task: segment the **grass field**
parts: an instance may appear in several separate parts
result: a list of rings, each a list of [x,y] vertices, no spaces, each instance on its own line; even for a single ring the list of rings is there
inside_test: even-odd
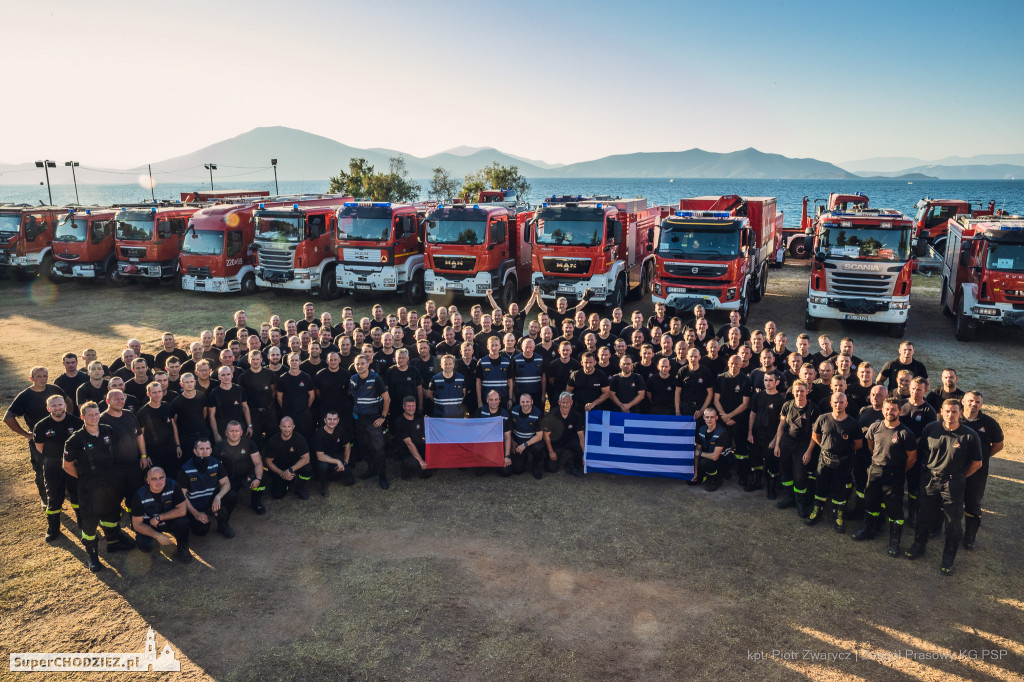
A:
[[[908,333],[935,378],[945,365],[959,368],[964,388],[980,388],[1007,435],[1007,447],[993,462],[977,550],[961,551],[953,578],[938,574],[941,540],[930,543],[927,556],[915,562],[887,557],[883,539],[857,544],[823,524],[807,529],[791,510],[779,511],[759,493],[744,494],[732,481],[716,494],[665,480],[588,475],[583,481],[560,474],[506,479],[445,470],[427,481],[394,481],[386,493],[372,481],[332,490],[328,499],[270,501],[264,517],[241,505],[231,523],[239,535],[228,541],[215,534],[192,542],[198,561],[184,568],[161,554],[102,554],[108,571],[88,573],[74,523],[65,520],[64,537],[48,547],[24,442],[5,429],[0,438],[0,640],[9,652],[137,652],[150,625],[182,661],[181,679],[432,679],[855,680],[1024,680],[1024,527],[1024,398],[1021,391],[1022,332],[986,329],[974,344],[958,344],[937,305],[937,281],[918,277]],[[31,366],[44,363],[56,377],[62,352],[93,347],[109,362],[132,336],[152,350],[166,327],[190,342],[203,329],[230,324],[233,310],[245,306],[251,324],[272,314],[298,318],[304,298],[261,295],[246,299],[187,295],[181,291],[0,281],[0,410],[26,385]],[[773,273],[767,297],[752,309],[751,325],[772,319],[793,338],[802,328],[806,266],[790,265]],[[879,366],[896,355],[896,341],[862,324],[844,330],[857,340],[857,354]],[[336,321],[343,304],[365,311],[376,299],[327,301]],[[129,679],[127,674],[99,673],[87,679]],[[982,650],[1004,651],[1001,659],[982,658]],[[387,310],[399,303],[381,299]]]

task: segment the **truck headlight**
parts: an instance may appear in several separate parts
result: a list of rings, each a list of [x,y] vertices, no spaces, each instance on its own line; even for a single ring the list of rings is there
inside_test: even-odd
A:
[[[736,296],[737,290],[734,286],[734,288],[729,288],[727,291],[726,295],[726,299],[729,300],[734,299]]]
[[[889,308],[893,310],[905,310],[910,308],[909,302],[890,302]]]
[[[812,304],[827,305],[827,297],[810,296],[809,299]]]
[[[654,292],[655,294],[660,296],[662,293],[662,285],[659,283],[655,283],[654,288]]]
[[[974,306],[971,311],[978,315],[995,316],[999,316],[1001,311],[997,308]]]

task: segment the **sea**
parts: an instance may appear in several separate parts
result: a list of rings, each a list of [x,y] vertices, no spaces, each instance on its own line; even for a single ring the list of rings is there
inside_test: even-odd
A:
[[[594,178],[560,179],[539,178],[527,180],[532,187],[525,199],[535,206],[551,195],[608,195],[621,198],[645,197],[650,205],[677,204],[679,198],[710,195],[775,196],[784,215],[784,225],[795,227],[799,225],[802,197],[825,200],[830,192],[862,192],[868,196],[872,207],[897,209],[913,217],[916,203],[925,196],[935,199],[967,199],[987,203],[994,200],[997,207],[1013,214],[1024,214],[1024,180],[989,180],[985,181],[869,179],[819,180],[778,179]],[[152,197],[149,187],[136,184],[79,184],[77,203],[74,185],[69,184],[51,185],[54,204],[78,203],[105,206],[146,201]],[[48,201],[46,185],[0,185],[0,203],[26,203],[35,205]],[[318,181],[283,181],[278,184],[281,194],[323,193],[327,191],[328,180]],[[156,199],[178,199],[181,193],[209,188],[208,184],[165,183],[155,187]],[[240,183],[215,183],[215,189],[262,189],[274,192],[274,184],[272,180]],[[417,180],[425,197],[428,180]]]

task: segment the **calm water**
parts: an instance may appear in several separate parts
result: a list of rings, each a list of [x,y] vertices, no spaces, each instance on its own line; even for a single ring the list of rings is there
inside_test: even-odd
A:
[[[761,180],[705,179],[627,179],[580,179],[534,179],[528,200],[536,204],[552,194],[605,194],[624,197],[646,197],[650,204],[672,204],[682,197],[731,194],[778,197],[780,207],[785,213],[786,226],[798,226],[802,197],[826,198],[829,192],[865,192],[874,207],[895,208],[913,216],[915,204],[921,197],[996,200],[997,206],[1017,214],[1024,213],[1024,181],[915,181],[911,184],[904,180]],[[150,190],[137,185],[118,184],[114,185],[79,185],[80,203],[104,205],[141,201],[150,199]],[[37,204],[47,200],[46,186],[0,185],[0,202]],[[281,193],[315,193],[327,191],[326,181],[280,182]],[[178,198],[181,192],[206,188],[192,184],[165,184],[156,188],[157,199]],[[54,202],[60,205],[76,200],[73,185],[52,185]],[[216,185],[218,189],[238,188],[274,190],[272,181]],[[425,188],[428,183],[420,179],[419,184]]]

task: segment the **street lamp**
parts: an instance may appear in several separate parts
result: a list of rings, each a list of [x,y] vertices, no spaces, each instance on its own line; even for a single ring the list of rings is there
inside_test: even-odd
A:
[[[43,161],[36,161],[35,166],[39,168],[44,168],[45,173],[49,199],[49,205],[53,206],[52,195],[48,173],[48,168],[56,168],[56,162],[49,160]]]
[[[79,162],[75,161],[68,161],[63,165],[71,167],[76,197],[76,204],[80,204],[80,202],[77,187],[77,182],[75,174],[75,167],[79,166]]]
[[[209,164],[204,164],[204,168],[210,172],[210,182],[211,192],[214,189],[212,172],[217,169],[217,165],[212,163],[207,163]]]
[[[275,181],[275,196],[279,196],[278,181],[276,169],[277,163],[277,158],[270,160],[273,168]]]

